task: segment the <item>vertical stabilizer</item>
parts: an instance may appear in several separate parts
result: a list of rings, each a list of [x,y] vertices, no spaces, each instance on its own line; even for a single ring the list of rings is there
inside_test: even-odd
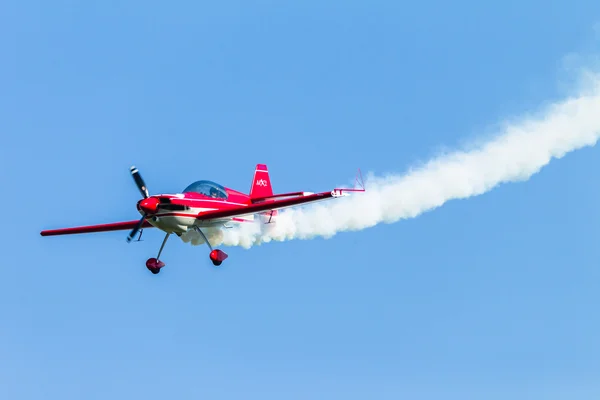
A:
[[[253,199],[272,196],[273,192],[269,175],[267,167],[265,164],[257,164],[255,171],[253,180],[250,191],[250,198]]]

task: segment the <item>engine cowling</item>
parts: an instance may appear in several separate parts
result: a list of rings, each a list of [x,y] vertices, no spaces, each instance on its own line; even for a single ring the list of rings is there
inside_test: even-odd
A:
[[[139,209],[145,213],[148,214],[153,214],[157,212],[160,202],[158,198],[154,197],[147,197],[149,198],[142,199],[138,204]]]

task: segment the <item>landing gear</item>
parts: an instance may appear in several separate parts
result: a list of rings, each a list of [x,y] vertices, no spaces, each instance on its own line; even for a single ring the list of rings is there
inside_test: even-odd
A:
[[[154,274],[158,274],[159,273],[161,268],[165,267],[165,263],[159,260],[160,256],[165,245],[171,233],[167,233],[163,241],[157,256],[156,258],[151,258],[147,260],[146,265],[147,269]]]
[[[164,262],[161,261],[155,258],[151,258],[146,261],[146,266],[153,274],[157,274],[159,273],[161,268],[165,266]]]
[[[219,266],[228,256],[226,253],[218,249],[214,250],[212,250],[209,256],[211,260],[215,266]]]
[[[207,244],[211,251],[209,257],[212,262],[214,266],[220,266],[222,263],[228,256],[226,253],[219,249],[213,249],[208,239],[202,230],[198,226],[194,226],[192,229],[196,230],[203,238]],[[154,274],[158,274],[165,265],[165,263],[160,260],[160,257],[164,247],[171,233],[167,233],[163,241],[156,258],[149,258],[146,262],[146,266],[149,271]]]
[[[219,266],[228,256],[226,253],[219,249],[213,249],[208,239],[202,231],[198,226],[194,226],[193,230],[194,229],[201,235],[211,251],[209,256],[214,266]]]

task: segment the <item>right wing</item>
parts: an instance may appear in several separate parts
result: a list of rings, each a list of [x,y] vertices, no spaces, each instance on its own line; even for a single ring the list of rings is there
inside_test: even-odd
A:
[[[297,197],[281,200],[267,200],[268,198],[260,202],[251,205],[239,207],[233,209],[209,211],[200,213],[196,218],[201,221],[217,219],[237,217],[254,214],[266,211],[275,210],[291,207],[298,205],[321,201],[338,197],[345,196],[344,191],[349,191],[346,189],[336,189],[330,192],[325,192],[302,195],[298,193],[288,194],[289,195],[296,195]],[[277,195],[272,197],[274,198],[287,195]]]

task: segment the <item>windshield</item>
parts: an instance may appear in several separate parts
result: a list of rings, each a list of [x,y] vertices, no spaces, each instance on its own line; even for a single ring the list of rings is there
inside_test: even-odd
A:
[[[211,197],[221,199],[227,199],[227,193],[224,187],[214,182],[206,180],[202,180],[193,183],[184,189],[183,193],[192,192],[202,194]]]

